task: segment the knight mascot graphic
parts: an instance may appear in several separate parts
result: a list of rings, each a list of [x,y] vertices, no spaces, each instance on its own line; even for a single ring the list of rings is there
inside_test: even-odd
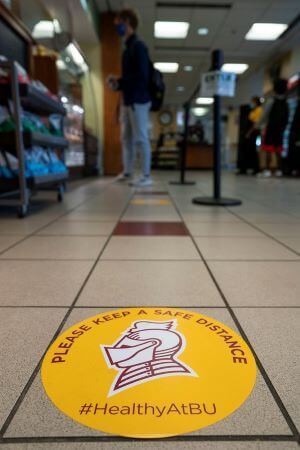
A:
[[[111,345],[100,345],[103,354],[108,367],[116,369],[118,374],[112,384],[108,396],[111,396],[134,386],[159,378],[173,376],[188,376],[199,377],[196,373],[178,358],[185,348],[186,344],[184,336],[176,330],[177,323],[176,319],[171,321],[136,321],[131,324],[131,327],[125,330],[121,338]]]

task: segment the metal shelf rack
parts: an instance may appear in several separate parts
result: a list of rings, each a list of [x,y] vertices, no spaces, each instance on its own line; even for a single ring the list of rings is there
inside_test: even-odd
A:
[[[21,219],[27,215],[32,192],[41,189],[57,190],[57,199],[62,202],[67,173],[56,173],[26,178],[25,171],[25,165],[24,148],[28,148],[34,145],[63,149],[67,147],[68,143],[64,138],[35,132],[22,132],[21,108],[28,111],[33,112],[42,116],[47,116],[52,113],[65,115],[65,110],[62,104],[43,93],[33,86],[19,83],[18,79],[17,64],[13,61],[8,62],[0,62],[0,67],[10,72],[10,81],[8,85],[0,85],[0,103],[6,103],[8,98],[11,98],[13,103],[13,112],[15,123],[15,131],[11,133],[0,133],[0,147],[12,153],[17,157],[19,165],[18,176],[12,179],[0,178],[0,205],[10,205],[18,207],[18,215]]]

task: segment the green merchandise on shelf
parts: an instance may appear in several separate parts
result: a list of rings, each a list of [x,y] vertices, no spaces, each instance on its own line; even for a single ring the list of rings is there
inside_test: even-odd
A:
[[[9,118],[0,123],[0,133],[6,133],[10,132],[15,131],[15,123],[13,119]]]

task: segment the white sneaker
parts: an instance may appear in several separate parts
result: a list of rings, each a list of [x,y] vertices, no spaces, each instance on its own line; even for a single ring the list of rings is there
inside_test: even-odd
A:
[[[266,178],[271,177],[272,173],[270,170],[264,170],[264,171],[258,174],[257,176],[260,178]]]
[[[281,170],[277,170],[275,173],[275,176],[278,177],[282,177],[283,175],[282,171]]]
[[[143,177],[138,180],[129,184],[132,186],[137,187],[144,187],[151,186],[152,184],[152,179],[149,177]]]
[[[127,182],[131,180],[132,178],[132,176],[131,175],[127,175],[127,174],[122,173],[118,175],[115,179],[116,182]]]

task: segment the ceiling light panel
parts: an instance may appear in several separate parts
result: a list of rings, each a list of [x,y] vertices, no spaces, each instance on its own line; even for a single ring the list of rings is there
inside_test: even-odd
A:
[[[197,33],[198,35],[203,36],[207,35],[209,32],[208,28],[206,28],[200,27],[202,28],[198,28]]]
[[[208,110],[207,108],[197,107],[195,108],[193,108],[193,114],[196,116],[203,116],[207,114]]]
[[[168,21],[156,21],[154,25],[154,37],[162,39],[186,39],[190,25],[188,22]]]
[[[196,103],[200,105],[209,105],[213,104],[214,100],[212,97],[199,97],[196,99]]]
[[[154,65],[154,67],[164,73],[175,73],[178,71],[179,65],[177,62],[155,62]]]
[[[245,72],[249,67],[249,65],[244,63],[227,63],[223,65],[221,69],[224,72],[228,72],[232,73],[241,74]]]
[[[245,37],[246,40],[251,40],[272,41],[278,39],[284,31],[288,28],[288,24],[276,23],[254,23],[250,29],[247,33]]]

